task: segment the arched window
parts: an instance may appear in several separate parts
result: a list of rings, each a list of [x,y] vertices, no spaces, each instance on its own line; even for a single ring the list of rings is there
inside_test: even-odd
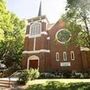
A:
[[[41,23],[39,22],[35,22],[31,24],[33,25],[30,26],[30,37],[36,37],[41,35]]]
[[[56,52],[56,61],[59,61],[59,52]]]
[[[74,51],[72,51],[70,52],[71,56],[71,60],[75,60],[75,56]]]
[[[65,52],[63,52],[63,61],[67,61],[67,53]]]

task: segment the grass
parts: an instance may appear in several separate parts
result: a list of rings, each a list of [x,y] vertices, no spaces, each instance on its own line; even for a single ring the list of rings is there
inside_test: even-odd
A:
[[[90,79],[40,79],[42,80],[37,80],[29,81],[28,84],[29,85],[27,89],[25,90],[90,90]]]

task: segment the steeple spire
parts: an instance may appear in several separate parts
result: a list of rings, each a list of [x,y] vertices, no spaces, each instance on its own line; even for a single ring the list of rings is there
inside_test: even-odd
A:
[[[41,5],[41,1],[40,0],[39,12],[38,11],[38,16],[41,16],[41,9],[42,9]]]

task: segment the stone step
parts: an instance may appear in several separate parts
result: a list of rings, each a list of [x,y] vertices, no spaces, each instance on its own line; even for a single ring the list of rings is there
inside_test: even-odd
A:
[[[0,83],[7,83],[5,84],[10,83],[14,83],[15,81],[4,80],[0,80]]]
[[[8,88],[13,85],[14,85],[15,81],[4,80],[0,80],[0,87],[3,87]]]
[[[9,84],[0,84],[0,89],[1,87],[8,88],[11,86]]]

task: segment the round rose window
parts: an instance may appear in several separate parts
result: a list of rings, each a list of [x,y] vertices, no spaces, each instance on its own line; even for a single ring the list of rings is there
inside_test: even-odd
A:
[[[63,44],[67,43],[71,38],[71,34],[70,31],[69,31],[66,29],[61,29],[56,33],[56,37],[57,41]]]

